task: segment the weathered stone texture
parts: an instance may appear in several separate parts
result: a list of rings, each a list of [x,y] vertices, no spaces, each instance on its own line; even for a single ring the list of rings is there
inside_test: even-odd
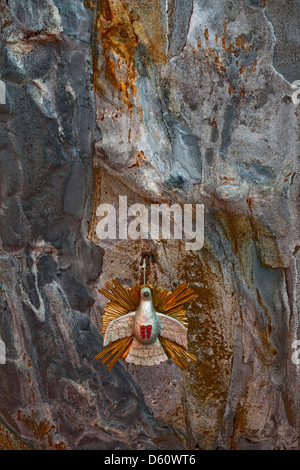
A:
[[[151,449],[158,448],[195,449],[299,449],[300,421],[299,368],[291,361],[293,340],[300,339],[299,311],[299,108],[292,101],[292,82],[300,78],[298,55],[300,11],[298,1],[275,1],[133,0],[1,0],[0,79],[6,83],[7,104],[0,106],[0,191],[1,195],[0,248],[0,336],[7,348],[7,363],[0,366],[0,421],[28,447],[39,449]],[[190,325],[189,348],[199,359],[182,373],[170,362],[148,369],[119,362],[110,373],[94,357],[101,349],[101,316],[105,302],[97,289],[116,276],[127,287],[141,280],[140,261],[142,252],[152,252],[153,258],[148,274],[149,282],[172,289],[185,280],[200,296],[188,309]],[[205,203],[205,244],[201,251],[186,252],[183,243],[177,241],[127,240],[108,244],[96,239],[93,211],[100,202],[117,202],[119,195],[127,195],[129,202]]]

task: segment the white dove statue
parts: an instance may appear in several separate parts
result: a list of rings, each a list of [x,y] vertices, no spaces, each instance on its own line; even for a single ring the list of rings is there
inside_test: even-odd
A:
[[[113,285],[107,282],[106,287],[110,290],[100,289],[101,293],[111,300],[105,308],[105,314],[102,319],[104,338],[103,344],[104,348],[96,357],[102,361],[110,370],[120,358],[124,358],[126,362],[143,366],[157,365],[171,358],[182,370],[189,364],[188,360],[197,361],[196,357],[187,351],[187,320],[182,305],[186,302],[197,297],[185,283],[178,287],[173,293],[151,286],[135,286],[126,290],[117,280],[113,280]]]

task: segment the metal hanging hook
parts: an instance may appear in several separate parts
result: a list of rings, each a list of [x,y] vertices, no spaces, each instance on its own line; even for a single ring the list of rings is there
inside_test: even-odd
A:
[[[146,281],[147,271],[150,267],[150,263],[153,258],[154,257],[150,254],[152,253],[143,253],[142,256],[140,266],[143,270],[143,277],[144,285],[146,285]]]
[[[142,267],[143,271],[144,270],[143,274],[143,278],[144,280],[143,284],[146,285],[146,270],[147,266],[146,265],[146,261],[144,257]]]

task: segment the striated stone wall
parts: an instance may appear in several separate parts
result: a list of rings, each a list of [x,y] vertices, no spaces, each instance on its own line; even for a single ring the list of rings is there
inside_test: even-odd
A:
[[[293,82],[300,79],[299,60],[300,9],[297,0],[288,1],[120,0],[0,0],[1,45],[0,78],[6,86],[6,104],[0,104],[0,190],[1,194],[0,245],[0,337],[6,344],[6,364],[0,364],[0,411],[1,433],[9,442],[6,448],[75,449],[299,449],[300,420],[299,367],[292,360],[293,342],[299,338],[299,106],[292,102]],[[102,349],[101,320],[105,300],[97,290],[116,277],[126,288],[142,280],[140,264],[143,252],[152,254],[147,274],[149,282],[172,290],[185,280],[200,296],[189,307],[189,349],[199,360],[182,373],[171,361],[149,369],[119,362],[110,372],[93,357]],[[127,196],[129,203],[205,204],[205,244],[200,251],[186,251],[182,240],[98,240],[96,209],[103,202],[117,204],[119,195]]]

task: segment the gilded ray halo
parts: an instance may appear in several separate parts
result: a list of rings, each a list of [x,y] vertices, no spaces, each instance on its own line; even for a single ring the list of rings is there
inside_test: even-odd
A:
[[[102,327],[101,331],[104,335],[104,348],[96,357],[111,370],[120,358],[137,365],[153,365],[161,363],[170,358],[182,369],[188,366],[189,361],[197,361],[196,357],[187,351],[187,338],[188,321],[184,304],[199,297],[185,282],[178,286],[173,292],[156,286],[141,284],[125,289],[118,280],[115,279],[105,285],[106,289],[99,289],[100,293],[110,300],[104,308],[104,314],[102,318]],[[136,326],[140,317],[147,319],[148,325]],[[147,339],[145,332],[147,326]]]

